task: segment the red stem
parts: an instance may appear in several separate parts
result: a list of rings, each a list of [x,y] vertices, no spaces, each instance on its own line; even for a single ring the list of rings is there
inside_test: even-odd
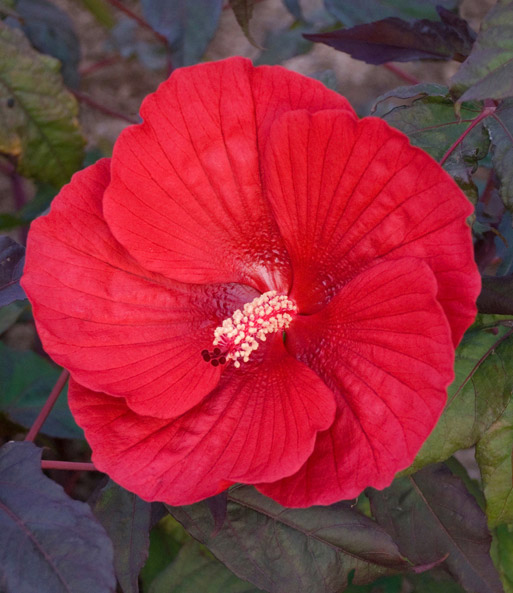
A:
[[[98,471],[93,463],[85,462],[69,462],[65,461],[45,460],[41,460],[41,469],[53,469],[71,471]]]
[[[80,70],[81,76],[87,76],[92,74],[99,70],[103,69],[105,67],[118,63],[122,59],[120,55],[116,55],[104,59],[94,63]]]
[[[417,78],[409,74],[398,67],[391,63],[384,63],[383,66],[398,77],[411,84],[418,84],[421,82]]]
[[[496,109],[496,106],[494,102],[486,99],[483,109],[479,115],[474,119],[472,121],[468,127],[460,136],[449,148],[444,155],[440,161],[440,165],[443,166],[443,165],[451,154],[455,149],[465,138],[472,130],[475,127],[483,120],[494,113]]]
[[[33,442],[43,424],[50,413],[69,377],[69,373],[67,370],[63,370],[52,390],[47,400],[26,436],[25,441]]]
[[[93,108],[106,114],[128,122],[132,124],[138,124],[138,121],[123,114],[110,109],[104,106],[92,99],[88,96],[78,91],[72,89],[68,89],[79,101],[88,105]]]

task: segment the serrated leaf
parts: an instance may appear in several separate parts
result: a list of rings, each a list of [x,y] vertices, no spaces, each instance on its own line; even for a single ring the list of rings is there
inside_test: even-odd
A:
[[[478,311],[482,313],[504,315],[513,315],[513,274],[508,276],[496,277],[485,276],[482,280],[482,289],[477,301]]]
[[[145,563],[148,556],[151,513],[151,503],[146,502],[109,480],[107,484],[102,489],[93,509],[94,514],[105,529],[111,540],[114,548],[114,564],[116,576],[123,593],[139,593],[138,579],[140,571]]]
[[[21,31],[11,29],[0,22],[0,152],[16,157],[19,172],[24,175],[59,187],[68,181],[72,174],[80,167],[83,157],[84,140],[80,132],[77,117],[78,109],[75,99],[64,87],[59,72],[59,63],[56,59],[42,55],[33,50]]]
[[[43,53],[52,56],[60,61],[62,65],[61,72],[66,85],[74,88],[78,86],[79,78],[78,68],[81,56],[79,41],[74,29],[73,22],[65,12],[47,0],[17,0],[15,6],[17,12],[21,18],[22,28],[34,48]]]
[[[205,547],[194,541],[189,541],[180,551],[177,557],[153,582],[148,593],[191,593],[197,591],[203,593],[258,593],[262,591],[241,580],[207,551]]]
[[[153,28],[168,40],[172,52],[173,66],[178,67],[196,64],[202,57],[217,28],[224,0],[175,0],[171,2],[163,2],[159,0],[140,0],[144,17]]]
[[[501,182],[500,190],[503,201],[508,208],[513,208],[513,99],[506,99],[492,115],[482,122],[488,130],[490,136],[492,151],[492,162]]]
[[[435,160],[440,161],[457,140],[461,138],[473,121],[480,113],[479,108],[471,104],[463,105],[459,117],[454,113],[454,104],[450,98],[437,96],[427,96],[416,100],[410,105],[395,108],[382,116],[391,125],[399,129],[407,135],[412,143],[428,152]],[[475,126],[453,150],[445,162],[444,167],[454,178],[463,190],[471,197],[475,197],[476,192],[472,177],[472,172],[477,166],[479,161],[487,155],[489,148],[489,136],[482,122]]]
[[[391,17],[373,22],[319,34],[305,34],[306,39],[316,42],[321,42],[347,54],[354,58],[370,64],[378,65],[391,61],[412,61],[426,59],[448,60],[453,59],[463,60],[470,52],[474,39],[473,33],[465,21],[450,13],[446,14],[442,9],[441,14],[442,22],[423,19],[410,22],[396,17]]]
[[[9,237],[7,236],[0,236],[0,306],[5,306],[17,300],[21,300],[27,298],[20,284],[20,280],[23,271],[25,255],[25,248]]]
[[[451,90],[462,101],[481,99],[499,99],[513,96],[513,0],[498,0],[497,4],[488,13],[482,23],[481,28],[471,53],[452,79]]]
[[[429,464],[445,460],[457,450],[473,446],[502,413],[508,404],[513,388],[513,369],[511,363],[513,356],[513,329],[493,320],[489,324],[486,318],[480,320],[468,330],[456,351],[455,370],[455,379],[448,390],[448,400],[444,410],[433,431],[424,444],[413,463],[405,472],[411,473]]]
[[[30,427],[41,410],[59,376],[61,371],[45,359],[30,351],[20,351],[12,349],[0,342],[0,383],[2,390],[0,401],[0,410],[6,413],[11,419],[25,427]],[[76,424],[68,407],[66,392],[60,395],[51,413],[41,428],[41,432],[54,437],[65,438],[83,438],[83,432]]]
[[[513,556],[513,525],[499,525],[496,529],[493,535],[492,551],[492,555],[495,564],[499,572],[504,588],[505,593],[513,593],[513,564],[512,560]]]
[[[351,574],[353,584],[365,584],[381,576],[407,569],[409,564],[399,553],[392,539],[374,522],[346,504],[341,503],[327,507],[312,507],[305,509],[287,509],[249,487],[237,487],[229,490],[227,516],[222,527],[218,529],[208,505],[204,502],[182,507],[168,507],[169,511],[194,537],[204,544],[236,575],[271,593],[289,593],[293,591],[307,591],[311,593],[334,593],[343,590]]]
[[[2,485],[0,492],[0,579],[3,593],[50,593],[113,593],[115,589],[112,546],[104,530],[96,520],[87,504],[68,497],[62,488],[43,474],[40,468],[41,450],[28,442],[9,442],[0,449],[0,481]]]
[[[476,593],[502,593],[501,581],[489,555],[491,539],[484,514],[461,480],[453,475],[443,464],[436,464],[408,477],[396,479],[390,487],[380,492],[369,489],[372,511],[377,520],[390,534],[401,550],[416,564],[429,564],[445,558],[442,566],[467,590]]]
[[[345,0],[324,0],[324,5],[328,11],[347,27],[351,27],[363,23],[367,23],[391,17],[396,17],[407,20],[418,19],[438,19],[436,7],[441,6],[448,10],[454,10],[459,5],[459,0],[425,0],[421,2],[411,2],[411,0],[359,0],[355,2],[349,2]]]
[[[478,442],[476,448],[476,457],[482,477],[486,502],[486,512],[490,526],[494,527],[504,523],[513,523],[513,474],[512,470],[513,458],[513,396],[508,405],[496,421],[491,425]]]

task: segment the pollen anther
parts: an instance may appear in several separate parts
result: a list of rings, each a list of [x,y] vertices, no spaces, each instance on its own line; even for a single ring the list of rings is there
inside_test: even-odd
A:
[[[280,295],[275,291],[268,291],[245,305],[242,310],[238,309],[233,313],[232,317],[224,320],[221,325],[217,327],[214,333],[213,350],[214,355],[222,354],[223,363],[229,360],[233,361],[236,368],[240,367],[241,362],[248,362],[251,353],[258,349],[260,342],[265,342],[267,335],[288,328],[297,312],[297,305],[285,295]]]

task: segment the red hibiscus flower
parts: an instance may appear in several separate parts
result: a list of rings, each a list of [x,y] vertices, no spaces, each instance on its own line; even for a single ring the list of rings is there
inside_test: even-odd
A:
[[[368,486],[383,488],[411,461],[441,414],[453,373],[454,349],[474,317],[480,282],[473,260],[470,233],[465,221],[473,208],[448,175],[428,155],[410,145],[406,137],[375,117],[358,120],[347,101],[314,81],[277,67],[254,68],[249,61],[238,58],[178,70],[142,103],[142,124],[123,131],[112,156],[76,174],[55,200],[50,213],[31,226],[23,285],[30,299],[43,345],[52,358],[71,372],[70,405],[91,446],[96,467],[142,498],[181,506],[213,495],[236,482],[251,484],[284,505],[299,507],[353,498]]]

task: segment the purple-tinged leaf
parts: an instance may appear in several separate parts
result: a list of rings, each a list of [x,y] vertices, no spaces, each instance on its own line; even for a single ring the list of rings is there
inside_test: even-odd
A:
[[[485,276],[482,280],[482,289],[477,301],[479,313],[505,315],[513,315],[513,274],[508,276],[498,277]]]
[[[288,11],[293,15],[295,19],[299,21],[304,20],[302,9],[300,5],[299,0],[283,0],[283,2]]]
[[[371,115],[381,117],[392,110],[396,105],[389,106],[388,101],[395,99],[405,101],[427,96],[440,97],[447,97],[449,91],[445,86],[432,83],[421,83],[415,85],[398,87],[384,93],[377,98],[371,109]]]
[[[456,59],[462,61],[470,52],[473,42],[473,33],[466,22],[453,14],[443,10],[440,14],[442,21],[421,20],[410,22],[394,17],[390,17],[382,20],[349,28],[318,34],[305,34],[306,39],[316,42],[321,42],[350,55],[354,58],[376,65],[392,61],[410,61],[426,59]]]
[[[498,175],[501,182],[500,191],[504,203],[509,209],[513,209],[513,99],[505,99],[491,116],[483,120],[483,124],[487,129],[490,135],[492,151],[492,160],[494,168]]]
[[[429,19],[434,20],[438,19],[437,7],[441,6],[447,10],[453,10],[457,8],[460,0],[423,0],[414,2],[410,0],[359,0],[354,2],[346,0],[324,0],[325,9],[347,27],[380,20],[392,16],[407,20],[420,19]]]
[[[104,527],[114,546],[114,565],[117,578],[123,593],[139,593],[138,579],[140,571],[144,565],[148,556],[149,546],[149,536],[151,516],[151,503],[146,502],[109,480],[102,490],[94,506],[93,511],[96,517]]]
[[[511,42],[513,35],[513,0],[499,0],[486,16],[482,23],[481,28],[471,53],[452,79],[451,92],[460,97],[459,101],[490,99],[500,99],[513,96],[513,46]]]
[[[462,481],[451,473],[444,465],[438,464],[424,469],[412,476],[396,479],[389,488],[382,491],[369,490],[372,511],[379,524],[384,527],[398,545],[402,553],[407,553],[410,560],[417,564],[425,564],[436,561],[448,554],[443,566],[465,589],[474,593],[503,593],[499,576],[490,556],[491,535],[487,527],[485,515]]]
[[[287,509],[249,487],[235,487],[228,491],[227,516],[220,530],[216,529],[216,522],[207,502],[181,507],[167,507],[171,514],[197,539],[204,544],[236,575],[271,593],[289,593],[293,591],[307,591],[311,593],[337,593],[347,586],[350,574],[354,574],[353,584],[369,583],[381,576],[409,569],[410,565],[401,555],[389,535],[373,521],[345,503],[340,503],[326,507],[312,507],[304,509]]]
[[[5,306],[16,300],[21,300],[27,298],[19,282],[23,272],[25,252],[25,248],[17,243],[8,236],[0,236],[0,306]]]
[[[171,48],[174,67],[178,67],[196,64],[202,57],[217,28],[224,0],[174,0],[166,3],[161,0],[140,0],[144,17],[153,28],[167,39]]]
[[[36,592],[69,593],[114,593],[115,586],[112,545],[103,528],[96,520],[87,504],[72,499],[66,495],[62,487],[45,476],[40,469],[41,449],[28,442],[9,442],[0,449],[0,570],[1,593],[32,593]]]
[[[211,537],[214,537],[220,531],[223,526],[227,516],[227,508],[228,502],[227,491],[224,491],[217,495],[206,499],[205,501],[208,506],[214,521],[214,532]]]

